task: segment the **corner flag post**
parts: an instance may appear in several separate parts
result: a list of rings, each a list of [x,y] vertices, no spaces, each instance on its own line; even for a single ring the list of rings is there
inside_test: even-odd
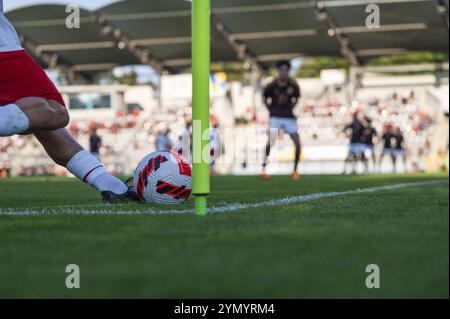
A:
[[[210,95],[209,91],[210,83],[210,41],[211,23],[210,18],[211,7],[210,0],[192,0],[192,66],[193,88],[192,106],[193,118],[193,195],[195,195],[195,211],[197,215],[207,215],[207,197],[210,192],[210,170],[209,147],[210,140],[209,133],[209,113]]]

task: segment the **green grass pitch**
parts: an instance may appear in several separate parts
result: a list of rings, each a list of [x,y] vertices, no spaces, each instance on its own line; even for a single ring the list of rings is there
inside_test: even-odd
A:
[[[202,218],[191,214],[125,215],[83,215],[76,212],[91,211],[128,211],[163,210],[168,208],[140,205],[109,206],[99,203],[99,195],[88,186],[71,179],[57,178],[19,178],[0,181],[0,297],[108,298],[348,298],[406,298],[431,297],[448,298],[449,260],[449,192],[447,175],[384,175],[380,176],[305,176],[299,183],[282,176],[263,183],[256,177],[217,177],[212,180],[213,193],[210,197],[210,204],[218,206],[229,203],[253,203],[303,194],[342,191],[386,185],[434,180],[441,182],[391,190],[331,197],[290,204],[211,214]],[[69,290],[65,285],[65,266],[76,263],[81,269],[81,288]],[[378,264],[381,271],[381,288],[369,290],[365,285],[367,264]],[[50,212],[46,215],[28,216],[7,215],[4,213],[33,211]],[[181,209],[193,208],[192,199]]]

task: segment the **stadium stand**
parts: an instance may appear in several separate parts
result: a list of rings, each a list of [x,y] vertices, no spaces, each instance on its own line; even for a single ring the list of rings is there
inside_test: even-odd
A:
[[[218,0],[213,3],[212,19],[213,23],[212,59],[217,62],[239,61],[260,78],[276,61],[304,56],[344,56],[352,65],[351,74],[360,69],[374,57],[420,50],[448,53],[448,25],[442,15],[448,14],[448,1],[414,1],[405,6],[403,1],[377,2],[386,15],[380,28],[369,30],[364,26],[366,1],[346,1],[268,0],[263,2],[254,0]],[[65,7],[60,5],[38,5],[19,8],[5,13],[18,31],[23,45],[44,68],[59,71],[69,84],[90,84],[99,72],[109,71],[118,66],[140,64],[151,66],[159,74],[184,72],[190,65],[190,3],[183,1],[168,0],[164,1],[122,1],[100,8],[94,12],[81,9],[82,28],[70,30],[62,26],[61,12],[65,12]],[[359,83],[350,75],[348,86],[361,86],[349,95],[347,89],[310,96],[306,89],[299,110],[299,125],[304,146],[303,169],[312,172],[340,172],[348,141],[341,128],[349,121],[351,113],[358,108],[371,118],[380,133],[386,121],[400,127],[406,134],[406,143],[412,165],[417,170],[424,170],[423,155],[430,153],[436,155],[448,147],[448,141],[439,146],[435,136],[446,129],[442,116],[441,103],[429,89],[430,85],[416,85],[405,79],[399,81],[392,77],[391,82],[373,87],[364,83]],[[162,108],[152,112],[146,108],[139,114],[120,113],[115,117],[93,123],[92,118],[73,117],[72,132],[80,138],[81,143],[86,144],[90,125],[99,125],[99,132],[104,141],[102,156],[112,172],[130,173],[137,159],[152,149],[156,133],[170,124],[172,140],[177,140],[184,128],[184,115],[190,112],[188,104],[174,111]],[[0,140],[0,175],[61,174],[66,172],[54,167],[33,138],[17,136]],[[252,141],[254,129],[265,127],[267,119],[259,99],[250,102],[232,101],[244,105],[245,113],[233,114],[243,123],[236,126],[240,136],[235,145],[227,143],[226,151],[237,150],[253,153],[260,151],[265,142],[258,139]],[[291,156],[291,146],[287,139],[279,143],[279,162]],[[238,173],[252,172],[248,165],[244,171],[238,162],[234,167],[224,167],[223,171]],[[443,80],[435,83],[448,91],[448,63]],[[261,93],[252,92],[254,97]],[[221,120],[222,114],[215,114]]]
[[[315,100],[303,100],[298,107],[299,115],[299,124],[304,150],[304,170],[315,172],[318,164],[335,166],[335,172],[339,171],[346,154],[348,139],[342,128],[350,121],[352,112],[359,111],[372,119],[380,138],[384,125],[391,124],[400,128],[405,134],[410,168],[414,171],[421,171],[425,169],[424,157],[431,154],[432,143],[437,127],[438,118],[432,109],[420,103],[427,101],[423,96],[427,94],[425,90],[419,94],[414,91],[407,90],[395,91],[389,88],[384,88],[385,95],[372,95],[369,90],[361,94],[361,98],[349,105],[342,95],[330,96]],[[175,111],[163,111],[156,113],[142,111],[128,114],[119,114],[114,121],[98,122],[87,119],[83,121],[73,121],[70,126],[72,132],[84,146],[88,145],[89,130],[95,126],[103,140],[102,158],[111,172],[118,174],[131,174],[137,160],[150,151],[154,150],[155,138],[158,132],[166,128],[171,128],[171,140],[176,142],[183,133],[185,123],[184,119],[190,114],[190,105]],[[0,141],[0,147],[2,151],[1,167],[16,175],[52,174],[64,174],[64,172],[56,169],[36,141],[30,136],[15,136]],[[248,154],[250,159],[261,155],[265,140],[253,134],[258,127],[260,132],[264,132],[267,120],[263,118],[235,126],[235,133],[239,138],[226,140],[226,151]],[[279,156],[278,160],[283,163],[283,154],[292,152],[290,141],[286,138],[280,142]],[[233,173],[246,173],[242,169],[227,167]],[[381,153],[381,144],[377,143],[377,154]],[[257,166],[249,167],[249,172],[256,170]],[[320,149],[327,151],[321,153]]]

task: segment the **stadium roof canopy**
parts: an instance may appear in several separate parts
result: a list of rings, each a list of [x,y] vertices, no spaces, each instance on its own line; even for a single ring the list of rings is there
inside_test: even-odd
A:
[[[279,59],[289,59],[301,56],[345,56],[355,65],[361,65],[374,57],[410,51],[431,51],[448,53],[448,0],[341,0],[325,1],[303,0],[212,0],[213,43],[212,58],[215,62],[240,61],[263,70]],[[183,0],[128,0],[114,3],[94,11],[81,10],[81,28],[69,29],[65,26],[66,7],[61,5],[40,5],[25,7],[8,12],[7,16],[18,30],[24,45],[44,67],[60,66],[72,72],[90,73],[110,69],[116,66],[135,64],[148,64],[158,71],[177,72],[190,66],[191,3]],[[380,28],[367,29],[365,22],[368,15],[365,8],[370,4],[378,4],[382,20]]]

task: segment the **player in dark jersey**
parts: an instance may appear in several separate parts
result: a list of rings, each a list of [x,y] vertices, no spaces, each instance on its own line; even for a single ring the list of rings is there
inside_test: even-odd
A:
[[[377,136],[377,132],[373,125],[371,118],[365,117],[365,125],[363,131],[362,138],[362,142],[365,144],[367,153],[370,153],[370,158],[372,161],[372,167],[375,168],[376,164],[376,156],[374,148],[374,140]],[[369,170],[368,167],[368,160],[365,155],[363,152],[363,155],[367,174]]]
[[[393,171],[395,174],[396,170],[396,158],[397,160],[395,149],[396,141],[396,137],[393,125],[387,125],[384,134],[382,135],[383,149],[382,153],[379,160],[379,167],[381,170],[381,165],[383,160],[386,155],[389,155],[391,158],[393,167]]]
[[[407,172],[407,162],[405,142],[404,136],[400,128],[398,126],[395,132],[395,146],[394,151],[396,158],[397,158],[401,157],[402,159],[404,172]]]
[[[356,166],[358,161],[363,159],[363,155],[365,150],[365,145],[363,141],[364,126],[362,122],[359,118],[359,113],[355,112],[353,115],[353,119],[351,123],[347,125],[344,129],[345,132],[350,132],[350,141],[348,154],[345,162],[343,174],[347,173],[348,166],[351,165],[351,170],[353,174],[356,174]]]
[[[273,82],[268,85],[264,91],[264,102],[270,113],[269,134],[269,140],[267,144],[261,177],[263,179],[269,179],[270,177],[266,171],[267,162],[272,147],[276,141],[281,129],[290,136],[295,146],[295,158],[294,171],[291,177],[295,180],[300,180],[300,175],[298,172],[298,165],[300,160],[301,148],[300,137],[298,131],[297,119],[293,112],[294,108],[297,104],[301,95],[299,86],[295,80],[289,77],[289,73],[291,69],[291,65],[289,61],[280,61],[277,65],[279,76]]]

